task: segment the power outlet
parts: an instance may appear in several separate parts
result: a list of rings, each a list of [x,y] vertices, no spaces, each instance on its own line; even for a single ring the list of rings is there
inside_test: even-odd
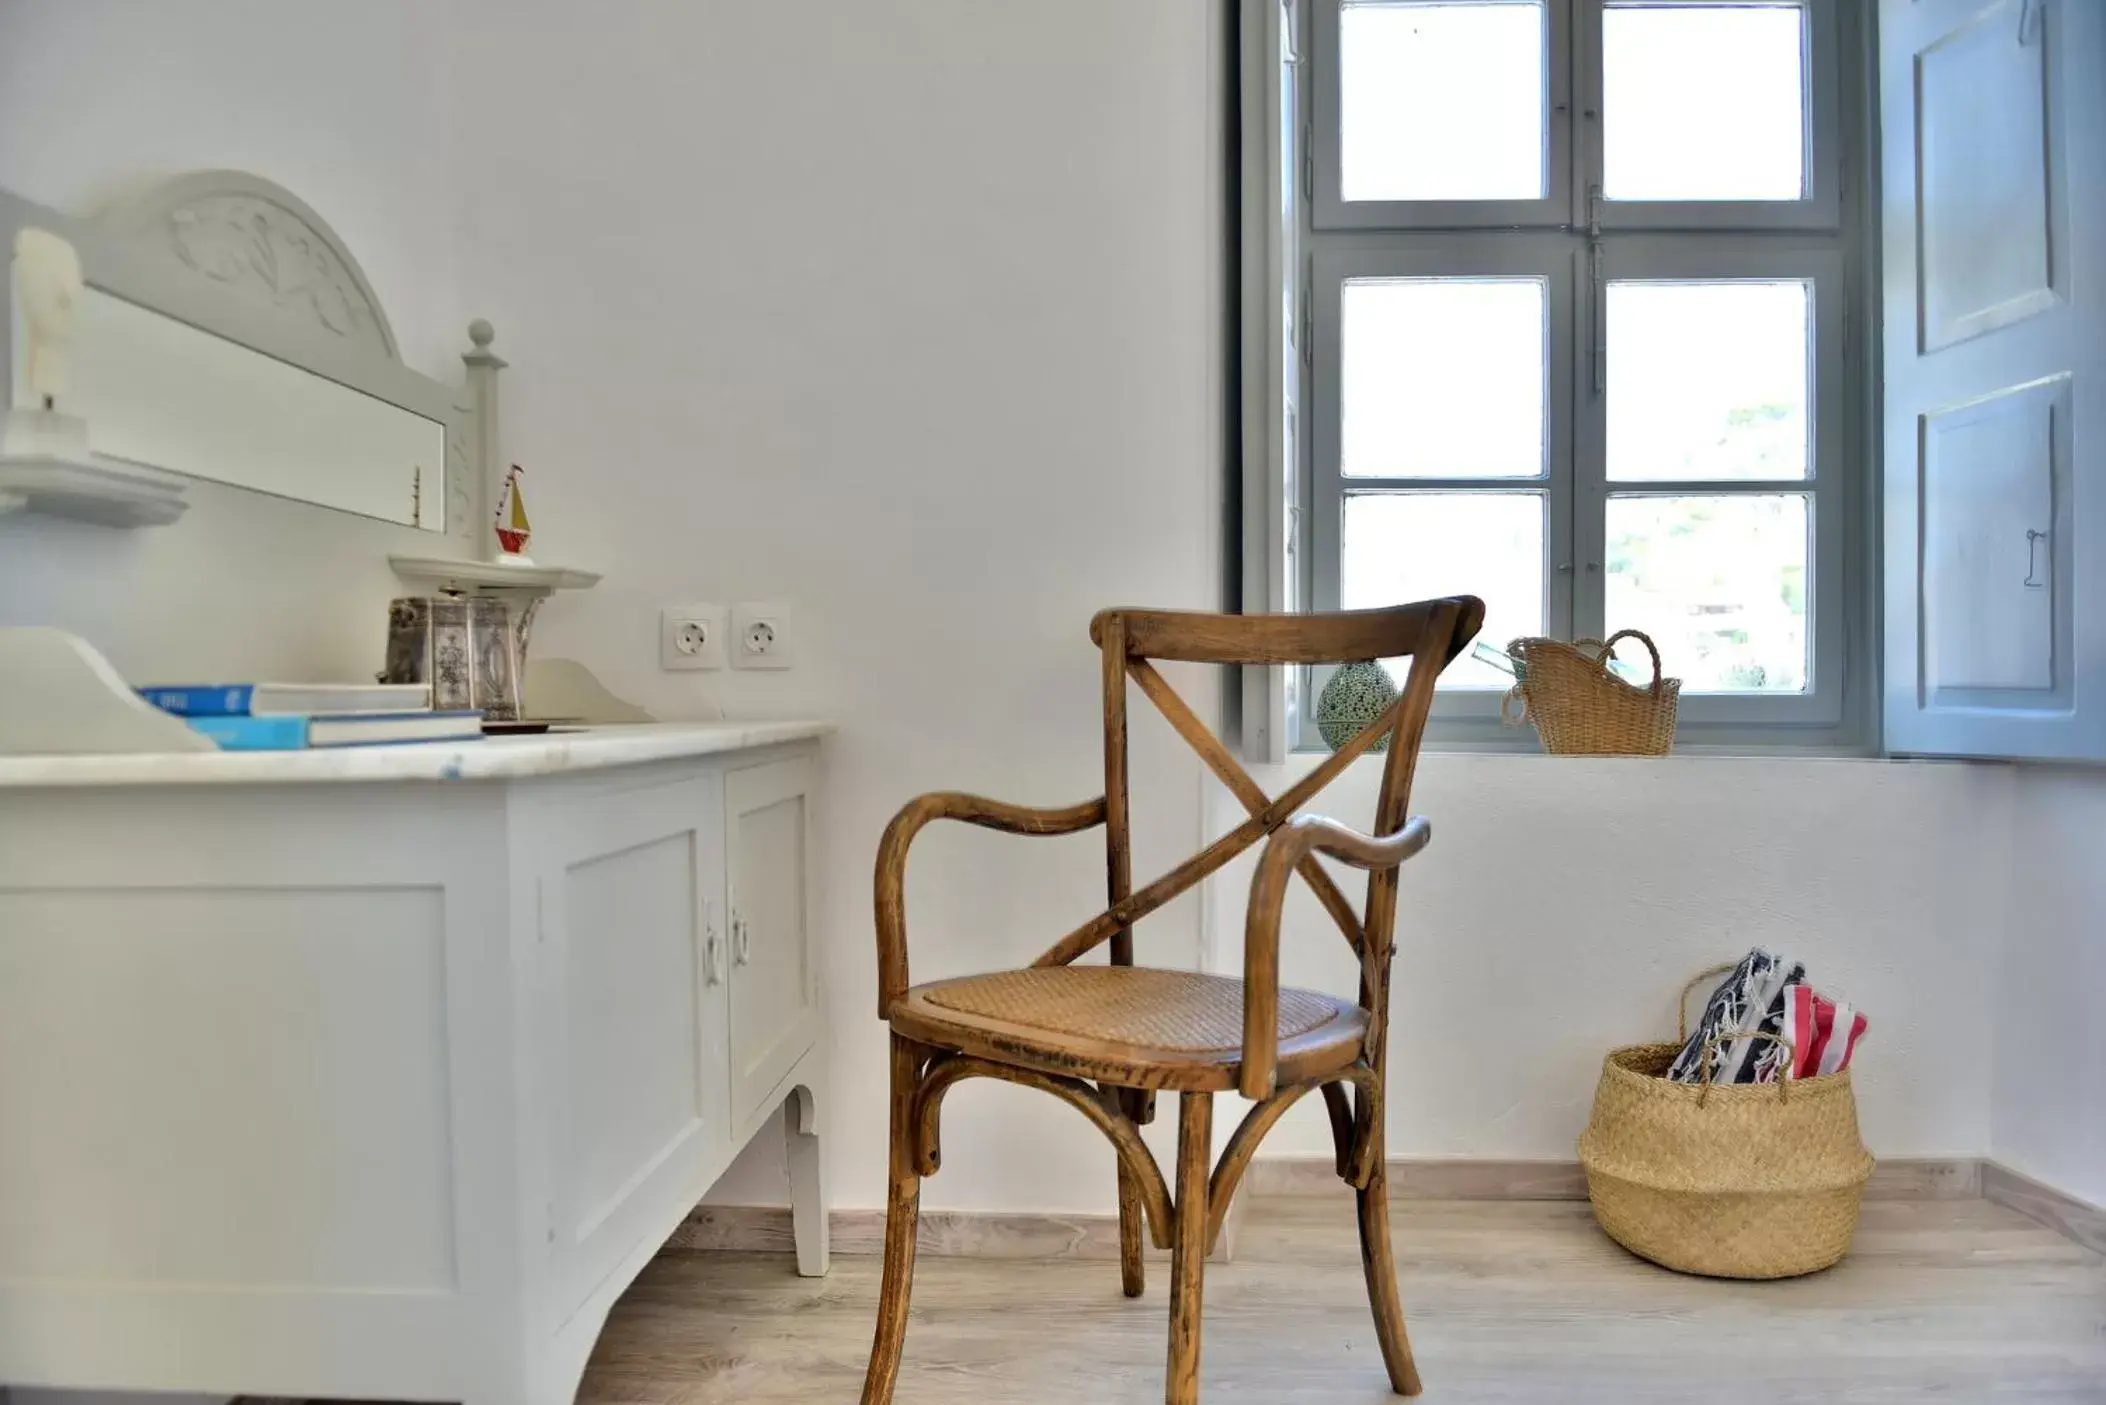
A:
[[[794,638],[788,605],[778,602],[740,604],[733,607],[729,646],[734,666],[743,669],[788,669],[794,665]]]
[[[720,605],[697,604],[664,608],[661,613],[661,668],[667,671],[724,669],[727,665],[726,647],[728,632],[726,610]]]

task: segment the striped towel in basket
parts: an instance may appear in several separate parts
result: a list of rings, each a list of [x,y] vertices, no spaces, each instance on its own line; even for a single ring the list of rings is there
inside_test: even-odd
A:
[[[1774,1081],[1787,1060],[1782,1046],[1773,1040],[1749,1038],[1727,1039],[1713,1047],[1712,1041],[1722,1035],[1764,1033],[1786,1036],[1787,987],[1804,982],[1806,972],[1803,964],[1758,948],[1751,951],[1715,988],[1696,1027],[1668,1070],[1668,1079],[1693,1084],[1703,1081],[1702,1062],[1708,1050],[1711,1081],[1721,1083],[1753,1083]]]

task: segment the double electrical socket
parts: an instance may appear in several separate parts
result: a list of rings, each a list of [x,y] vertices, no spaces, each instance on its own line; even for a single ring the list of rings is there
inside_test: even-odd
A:
[[[730,667],[745,669],[786,669],[792,667],[794,638],[787,604],[777,602],[736,604],[728,609],[720,605],[702,604],[668,607],[661,612],[661,667],[665,670],[712,670]]]

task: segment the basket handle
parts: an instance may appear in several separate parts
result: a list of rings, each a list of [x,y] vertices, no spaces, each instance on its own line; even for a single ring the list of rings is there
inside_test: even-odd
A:
[[[1626,638],[1635,638],[1644,645],[1651,657],[1653,666],[1653,678],[1649,689],[1656,699],[1661,692],[1663,669],[1661,657],[1655,644],[1647,634],[1635,629],[1623,629],[1609,636],[1603,643],[1601,668],[1607,673],[1616,642]]]
[[[1787,1056],[1782,1075],[1777,1081],[1780,1102],[1789,1101],[1789,1085],[1794,1079],[1793,1070],[1796,1065],[1796,1047],[1792,1041],[1780,1034],[1762,1030],[1721,1033],[1706,1041],[1699,1065],[1701,1087],[1698,1098],[1699,1107],[1705,1104],[1713,1083],[1710,1054],[1720,1045],[1741,1038],[1768,1039],[1784,1047]]]
[[[1737,969],[1737,963],[1725,963],[1700,972],[1684,986],[1677,1003],[1678,1028],[1677,1043],[1686,1043],[1689,1035],[1686,1019],[1686,1007],[1689,996],[1703,982]]]
[[[1527,718],[1527,705],[1523,685],[1517,682],[1501,695],[1499,713],[1502,724],[1509,727],[1519,727]]]

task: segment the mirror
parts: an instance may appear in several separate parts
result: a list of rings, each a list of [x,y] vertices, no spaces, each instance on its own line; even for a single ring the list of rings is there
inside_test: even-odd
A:
[[[488,324],[471,327],[470,386],[446,385],[405,365],[384,312],[356,262],[322,217],[287,190],[257,176],[219,169],[172,177],[86,220],[69,217],[0,188],[0,251],[12,250],[18,230],[32,226],[61,236],[78,252],[85,288],[75,301],[71,384],[59,409],[84,421],[90,450],[99,458],[225,484],[432,534],[435,557],[483,552],[493,468],[494,372],[505,363],[490,352]],[[30,405],[19,307],[0,303],[0,386],[9,407]]]
[[[73,410],[86,419],[95,453],[433,531],[445,531],[445,425],[92,286],[79,301]]]

